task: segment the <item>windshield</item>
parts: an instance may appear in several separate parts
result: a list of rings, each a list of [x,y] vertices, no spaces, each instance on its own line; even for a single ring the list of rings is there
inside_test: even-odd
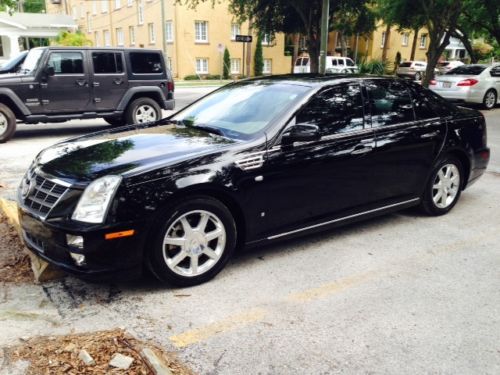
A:
[[[281,83],[271,83],[264,81],[249,81],[230,85],[218,90],[189,107],[175,115],[171,120],[184,125],[205,128],[210,128],[218,130],[220,134],[230,138],[249,139],[266,128],[278,115],[287,109],[301,97],[310,87]]]
[[[14,68],[20,64],[24,59],[27,53],[25,52],[21,52],[20,54],[9,60],[3,64],[1,66],[2,69],[6,70],[10,70]]]
[[[486,68],[486,66],[482,65],[463,65],[465,66],[460,66],[453,69],[446,73],[446,75],[478,75],[482,73]]]
[[[21,68],[20,73],[25,74],[32,74],[36,69],[39,63],[41,55],[42,55],[45,50],[43,49],[32,49],[28,54]]]

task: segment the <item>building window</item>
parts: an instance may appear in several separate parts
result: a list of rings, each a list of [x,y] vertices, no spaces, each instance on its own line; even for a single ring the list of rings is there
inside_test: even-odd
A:
[[[73,6],[72,9],[72,16],[75,21],[78,17],[77,11],[77,7],[75,6]]]
[[[208,41],[208,22],[206,21],[195,21],[195,42],[202,43],[207,43]]]
[[[127,0],[127,7],[129,7],[133,6],[134,0]]]
[[[241,29],[240,24],[236,23],[232,23],[231,26],[231,40],[235,40],[236,39],[236,35],[240,35],[241,33]]]
[[[173,25],[171,20],[165,22],[165,38],[167,42],[172,42],[174,41],[173,32]]]
[[[272,74],[272,59],[263,59],[263,74]]]
[[[422,34],[420,37],[420,42],[419,47],[423,49],[424,48],[426,48],[427,38],[427,34]]]
[[[266,33],[264,35],[263,33],[262,40],[262,45],[269,45],[271,41],[271,37],[270,34]]]
[[[109,4],[108,5],[108,0],[101,0],[101,11],[102,13],[106,13],[108,12],[108,8]]]
[[[133,26],[129,26],[129,35],[130,45],[135,45],[135,27]]]
[[[82,3],[80,6],[80,16],[81,18],[85,18],[86,13],[85,10],[85,5]]]
[[[241,60],[238,58],[232,58],[230,61],[230,70],[231,74],[240,74],[240,72]]]
[[[208,74],[208,59],[206,58],[197,58],[196,61],[196,73],[201,74]]]
[[[110,31],[108,30],[104,30],[103,33],[103,38],[104,46],[111,46],[111,38]]]
[[[154,44],[156,41],[156,37],[155,32],[154,23],[148,23],[148,28],[149,42],[150,44]]]
[[[93,1],[92,4],[92,14],[95,15],[97,14],[97,1]]]
[[[382,33],[381,39],[381,43],[380,47],[383,48],[384,48],[386,41],[386,33],[384,30]]]
[[[124,44],[124,36],[123,29],[121,28],[116,28],[116,37],[117,45],[119,46],[123,46]]]
[[[121,0],[115,0],[115,9],[120,9],[121,7]]]
[[[100,47],[99,31],[95,31],[94,34],[95,45],[96,47]]]
[[[406,32],[402,34],[402,46],[408,46],[409,40],[409,34],[410,33]]]
[[[138,25],[143,25],[144,23],[144,5],[143,0],[139,0],[138,5],[138,9],[137,13],[138,19]]]

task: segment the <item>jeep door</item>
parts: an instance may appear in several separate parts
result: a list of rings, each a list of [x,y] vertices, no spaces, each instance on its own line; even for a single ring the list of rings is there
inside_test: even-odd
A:
[[[49,52],[46,66],[54,68],[54,75],[46,77],[46,81],[41,83],[41,93],[44,112],[73,113],[83,112],[88,110],[90,102],[89,77],[88,70],[85,65],[85,51],[61,51],[53,50]]]
[[[118,105],[128,88],[128,79],[125,73],[123,52],[117,51],[92,51],[90,57],[92,69],[92,92],[93,104],[96,111],[109,111],[116,110]]]

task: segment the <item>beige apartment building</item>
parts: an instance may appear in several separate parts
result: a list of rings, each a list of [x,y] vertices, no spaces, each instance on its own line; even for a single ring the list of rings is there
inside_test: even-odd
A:
[[[201,3],[194,10],[173,0],[46,0],[47,13],[71,15],[81,30],[92,42],[94,46],[116,46],[164,49],[167,63],[176,78],[182,78],[189,75],[220,75],[222,67],[222,52],[226,46],[231,55],[230,73],[235,76],[245,75],[247,61],[243,61],[243,43],[235,42],[235,35],[254,35],[253,43],[248,44],[251,48],[251,74],[253,74],[253,59],[256,43],[256,35],[250,31],[248,22],[240,24],[229,11],[227,2],[223,1],[212,6],[212,1]],[[265,36],[263,44],[264,66],[264,74],[276,74],[289,73],[291,69],[291,56],[285,56],[284,34],[277,34],[272,38]]]

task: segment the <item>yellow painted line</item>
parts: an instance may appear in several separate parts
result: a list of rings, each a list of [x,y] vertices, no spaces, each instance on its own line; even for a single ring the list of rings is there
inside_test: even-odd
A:
[[[355,275],[341,279],[331,283],[325,284],[324,285],[299,292],[293,293],[287,296],[285,300],[296,302],[305,302],[310,301],[315,299],[324,298],[329,296],[333,294],[341,292],[347,289],[358,285],[370,279],[374,274],[373,272]]]
[[[240,314],[229,317],[221,321],[207,325],[202,327],[187,331],[178,335],[171,336],[170,340],[176,347],[181,348],[207,339],[215,335],[233,330],[245,325],[262,320],[267,313],[266,309],[257,308]]]
[[[19,225],[18,209],[17,204],[16,202],[11,200],[7,200],[3,198],[0,198],[0,209],[5,215],[9,221],[11,223],[16,226],[16,229],[19,230],[20,224]]]

